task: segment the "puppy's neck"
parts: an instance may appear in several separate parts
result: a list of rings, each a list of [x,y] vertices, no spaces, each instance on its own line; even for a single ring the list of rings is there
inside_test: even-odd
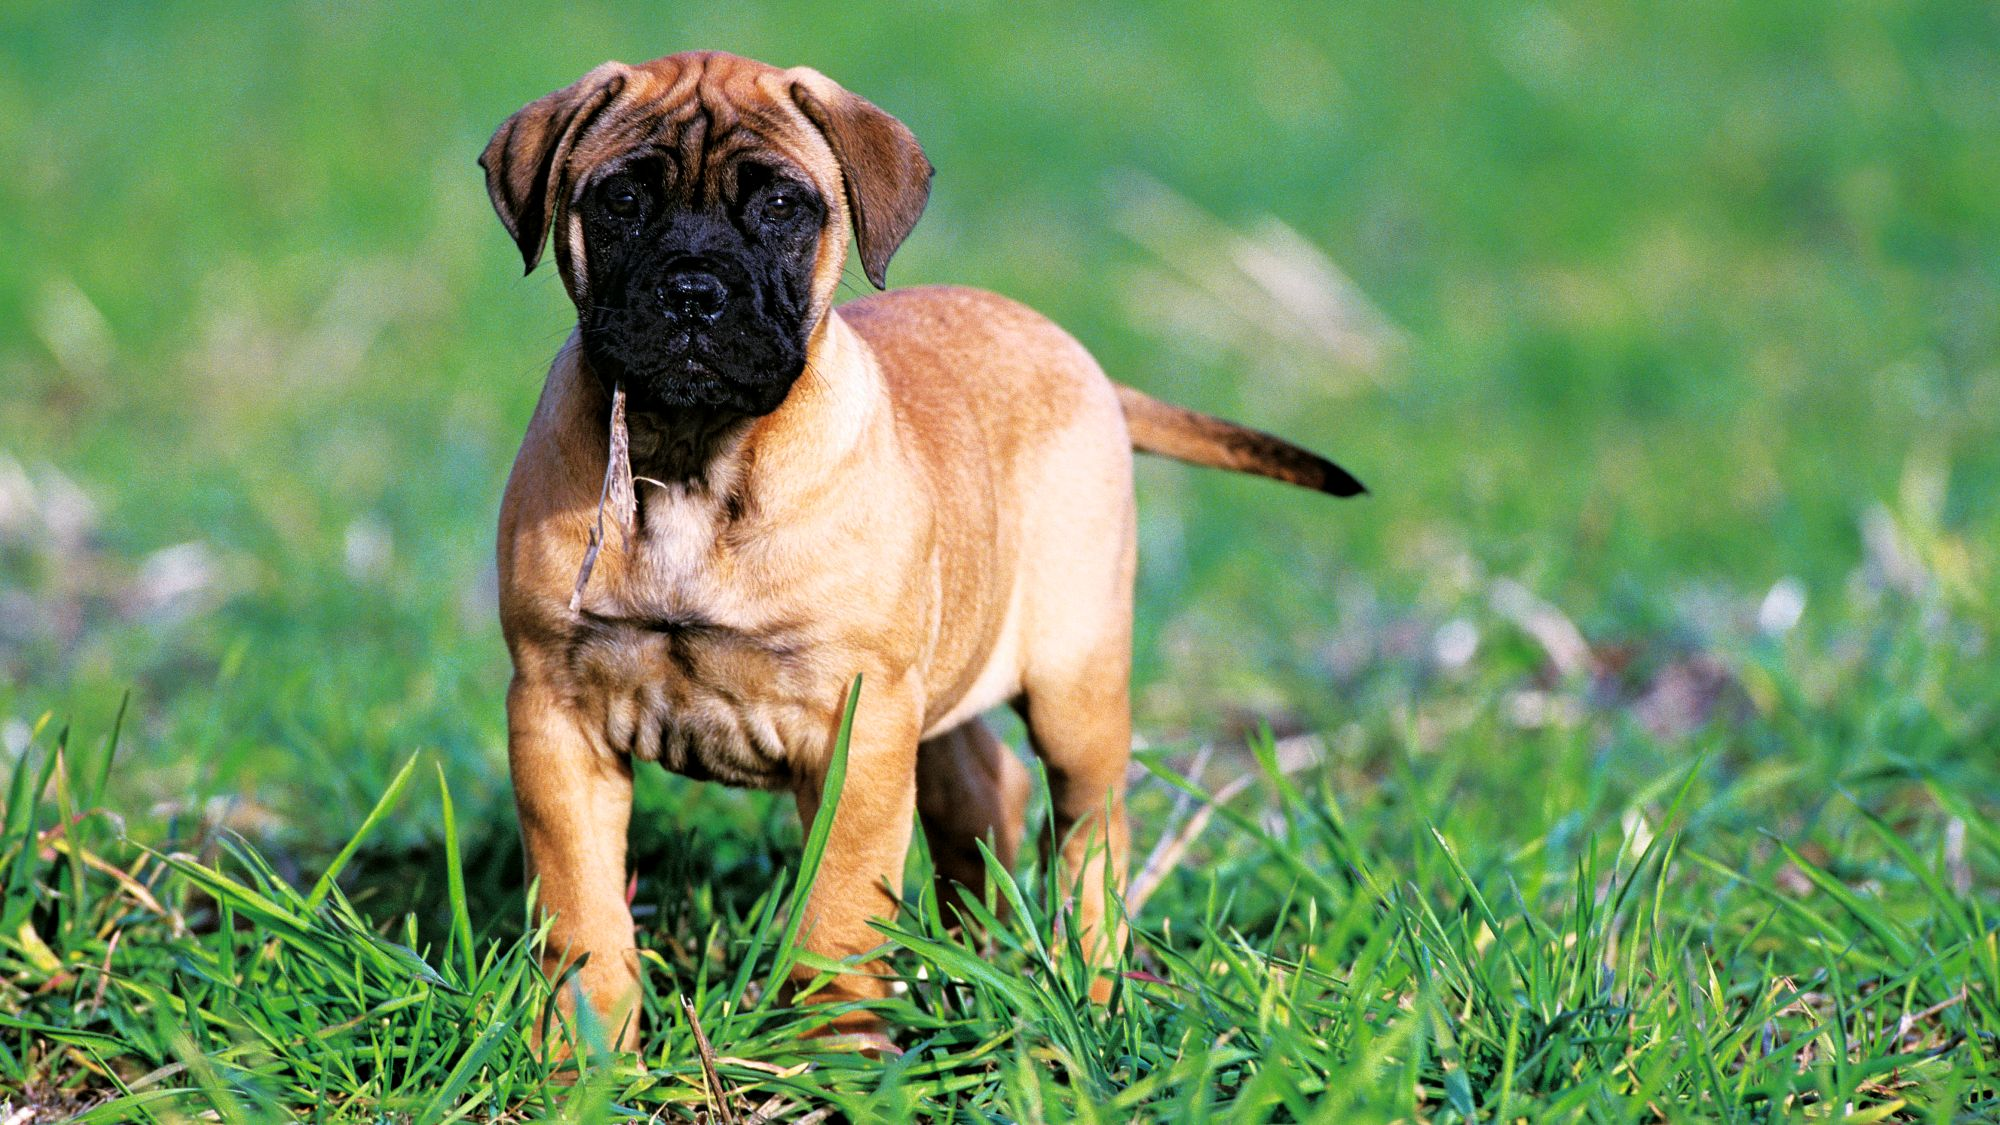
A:
[[[710,508],[730,523],[752,507],[781,510],[788,503],[809,502],[819,482],[857,450],[866,437],[886,388],[872,351],[835,312],[830,311],[811,335],[804,371],[778,408],[769,415],[753,417],[697,410],[655,411],[627,409],[626,424],[640,525],[646,525],[649,505]],[[609,391],[594,391],[583,411],[595,444],[608,440],[611,406]],[[579,370],[582,385],[601,387],[595,377]],[[580,351],[570,353],[580,369],[584,365]]]
[[[646,478],[657,485],[710,487],[737,453],[754,419],[740,415],[696,409],[666,412],[629,411],[627,415],[631,467],[635,478]]]
[[[756,423],[747,438],[755,446],[756,486],[761,489],[813,490],[833,469],[856,454],[885,408],[887,388],[874,353],[835,310],[830,310],[814,331],[808,345],[805,369],[780,408]]]

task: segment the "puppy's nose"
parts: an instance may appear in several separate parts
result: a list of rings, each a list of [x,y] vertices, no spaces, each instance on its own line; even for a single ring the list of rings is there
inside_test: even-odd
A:
[[[659,289],[659,297],[664,308],[670,315],[711,323],[720,318],[728,296],[727,290],[718,276],[704,270],[689,269],[670,275]]]

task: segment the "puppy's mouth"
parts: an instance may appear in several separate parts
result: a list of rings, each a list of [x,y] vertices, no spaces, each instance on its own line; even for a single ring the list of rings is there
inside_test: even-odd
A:
[[[697,339],[664,341],[637,354],[614,343],[596,345],[586,336],[584,350],[587,361],[605,387],[623,386],[632,411],[645,413],[697,409],[737,414],[761,415],[777,408],[790,381],[772,379],[762,370],[745,373],[743,364],[731,362]]]
[[[692,384],[730,382],[728,378],[718,370],[713,360],[690,346],[685,346],[668,356],[653,375],[652,381],[678,381]]]

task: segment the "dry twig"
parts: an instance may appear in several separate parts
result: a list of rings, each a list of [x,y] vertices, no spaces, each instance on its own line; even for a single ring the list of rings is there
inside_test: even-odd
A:
[[[723,1088],[716,1068],[714,1052],[700,1024],[692,1001],[684,995],[679,998],[695,1040],[707,1088],[707,1096],[711,1112],[727,1125],[738,1125],[728,1094]]]
[[[1188,816],[1191,796],[1183,792],[1169,817],[1170,826],[1160,837],[1137,875],[1132,879],[1126,897],[1127,910],[1135,917],[1147,900],[1179,864],[1187,851],[1204,830],[1218,807],[1232,799],[1262,775],[1255,773],[1245,773],[1235,778],[1210,795]],[[1300,735],[1278,740],[1275,746],[1280,773],[1290,774],[1320,759],[1320,740],[1314,735]],[[1197,783],[1214,747],[1203,746],[1186,776],[1191,783]],[[1188,818],[1176,829],[1170,825],[1184,816]]]
[[[605,511],[610,507],[621,535],[621,543],[629,548],[636,526],[636,505],[625,413],[626,398],[622,386],[614,387],[608,438],[607,464],[595,519],[569,604],[572,613],[580,609],[584,592],[605,539]]]

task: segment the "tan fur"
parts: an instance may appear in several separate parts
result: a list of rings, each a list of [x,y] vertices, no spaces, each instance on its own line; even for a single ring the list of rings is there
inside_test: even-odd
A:
[[[996,295],[959,288],[907,289],[830,307],[848,249],[849,211],[860,225],[864,261],[875,278],[920,209],[928,168],[899,124],[811,70],[782,71],[728,55],[698,54],[603,68],[510,119],[484,157],[495,201],[532,268],[543,224],[553,225],[566,285],[582,301],[590,280],[564,195],[589,167],[640,145],[672,143],[711,163],[751,153],[788,162],[836,204],[820,237],[808,369],[778,409],[731,436],[704,483],[638,486],[643,523],[633,539],[610,533],[576,612],[568,607],[605,476],[608,397],[572,340],[553,365],[506,489],[498,534],[501,615],[516,673],[508,695],[509,751],[529,865],[552,923],[551,972],[586,954],[581,989],[627,1047],[636,1043],[634,927],[625,902],[625,842],[634,758],[739,784],[791,790],[810,824],[851,678],[863,677],[844,793],[807,910],[806,949],[839,959],[879,944],[867,921],[894,912],[913,824],[921,816],[941,878],[979,888],[978,839],[1011,861],[1019,842],[1027,776],[977,717],[1002,703],[1019,706],[1051,781],[1056,836],[1085,946],[1107,961],[1123,938],[1102,907],[1125,874],[1124,784],[1130,739],[1128,696],[1134,543],[1131,441],[1119,392],[1080,345],[1041,316]],[[880,996],[882,982],[851,974],[818,994],[825,999]],[[635,422],[635,457],[649,437]]]

